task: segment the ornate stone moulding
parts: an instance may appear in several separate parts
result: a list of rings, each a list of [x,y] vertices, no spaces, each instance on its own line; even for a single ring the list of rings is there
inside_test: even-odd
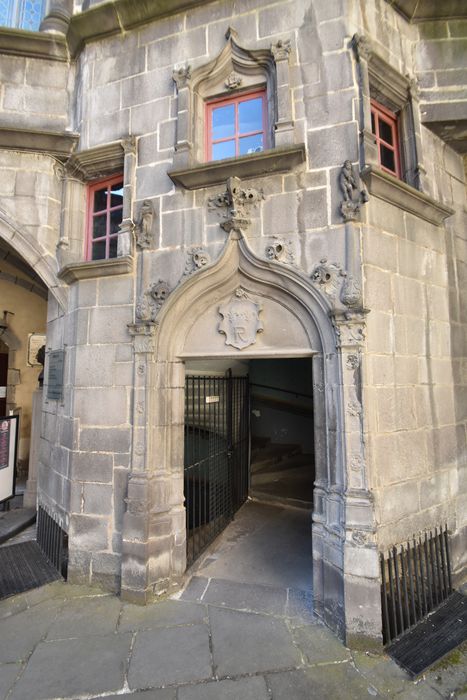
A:
[[[72,263],[64,266],[57,274],[58,277],[69,284],[82,280],[115,275],[128,274],[132,272],[133,268],[133,259],[130,255],[104,260],[100,260]]]
[[[170,171],[168,175],[176,185],[192,190],[224,183],[230,177],[234,175],[240,178],[249,178],[258,177],[270,174],[288,172],[303,163],[306,158],[305,143],[291,146],[272,148],[256,154],[249,154],[245,156],[204,163],[183,169]]]
[[[68,158],[78,142],[79,138],[79,134],[64,131],[60,132],[30,129],[26,129],[6,127],[0,127],[0,148],[5,148],[16,150],[35,152],[46,152],[59,158]]]
[[[85,180],[89,180],[123,170],[124,162],[124,143],[120,140],[111,143],[74,153],[70,158],[67,164],[67,168],[69,173],[80,177]]]
[[[65,62],[69,59],[67,43],[64,37],[55,34],[52,36],[46,33],[28,31],[24,30],[5,27],[0,27],[0,53],[36,58],[43,58],[56,61]]]
[[[361,175],[367,186],[370,193],[379,198],[425,220],[434,225],[439,226],[443,224],[444,220],[453,214],[454,210],[423,193],[393,176],[374,166],[367,165],[362,171]]]

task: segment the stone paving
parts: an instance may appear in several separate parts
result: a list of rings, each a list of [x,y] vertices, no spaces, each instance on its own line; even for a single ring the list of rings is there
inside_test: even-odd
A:
[[[209,578],[197,575],[178,597],[142,607],[122,603],[117,597],[86,588],[58,582],[0,602],[0,700],[50,700],[58,698],[134,698],[138,700],[284,700],[387,698],[431,700],[442,698],[467,699],[467,649],[457,651],[415,683],[388,658],[348,650],[313,616],[308,595],[288,589]]]

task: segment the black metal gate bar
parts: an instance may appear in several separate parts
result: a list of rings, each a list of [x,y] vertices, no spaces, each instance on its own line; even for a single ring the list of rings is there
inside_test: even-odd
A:
[[[199,555],[217,536],[225,527],[248,496],[249,466],[249,377],[232,377],[230,373],[226,377],[210,376],[187,376],[185,384],[185,459],[184,478],[187,536],[187,564],[191,565]]]
[[[40,548],[55,568],[66,580],[67,576],[68,554],[68,535],[46,511],[45,509],[40,506],[38,506],[37,520],[36,541]]]
[[[385,554],[380,554],[383,630],[383,640],[386,645],[414,626],[451,595],[452,591],[448,531],[446,525],[420,535],[417,541],[414,537],[406,543],[392,548]]]

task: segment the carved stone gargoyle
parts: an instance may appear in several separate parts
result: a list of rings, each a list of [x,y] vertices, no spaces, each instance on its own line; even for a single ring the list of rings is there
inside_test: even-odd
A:
[[[227,207],[228,211],[225,220],[219,225],[228,233],[233,230],[239,231],[248,227],[251,222],[247,215],[247,205],[256,205],[264,196],[263,191],[252,188],[242,187],[241,180],[237,177],[230,177],[227,181],[226,192],[209,198],[207,206],[211,209]]]

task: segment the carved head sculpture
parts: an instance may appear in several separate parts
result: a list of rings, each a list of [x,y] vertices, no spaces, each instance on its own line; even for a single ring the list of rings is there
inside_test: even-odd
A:
[[[160,280],[159,282],[152,285],[149,293],[153,300],[158,304],[162,304],[167,298],[170,293],[170,289],[166,283]]]
[[[201,268],[207,265],[210,261],[209,255],[206,251],[202,250],[198,250],[193,253],[193,263],[196,268]]]
[[[276,243],[266,247],[266,257],[270,260],[279,259],[284,251],[284,246],[280,243]]]

